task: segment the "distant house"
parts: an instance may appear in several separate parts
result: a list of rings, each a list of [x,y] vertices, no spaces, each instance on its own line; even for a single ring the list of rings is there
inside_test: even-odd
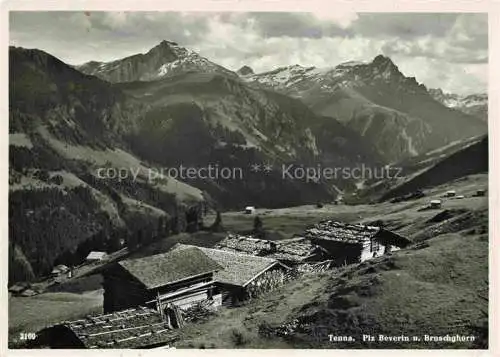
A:
[[[198,247],[205,255],[219,264],[223,269],[216,271],[214,275],[214,279],[216,284],[215,294],[221,294],[223,304],[232,304],[259,295],[263,292],[270,290],[282,284],[286,281],[290,268],[274,259],[233,252],[217,249]],[[192,246],[181,244],[176,244],[171,251],[182,251],[186,249],[192,249]]]
[[[199,249],[194,246],[187,249],[174,251],[136,259],[130,259],[118,262],[103,272],[104,300],[104,311],[108,312],[121,310],[137,306],[146,306],[153,307],[160,311],[172,304],[180,308],[186,308],[208,299],[213,300],[215,305],[220,305],[220,296],[214,296],[214,273],[222,269],[216,262],[207,256]]]
[[[456,191],[454,190],[450,190],[446,192],[445,196],[448,197],[452,197],[456,196]]]
[[[247,206],[246,208],[245,206],[245,213],[247,214],[251,214],[255,213],[255,207],[251,206]]]
[[[55,277],[69,272],[70,270],[71,269],[67,266],[62,264],[55,266],[51,272],[51,276]]]
[[[23,283],[18,283],[13,285],[8,288],[8,291],[15,295],[21,294],[23,291],[29,288],[29,284]]]
[[[431,208],[437,209],[435,208],[441,208],[442,204],[441,200],[431,200],[429,206]]]
[[[60,348],[83,349],[122,349],[155,348],[162,346],[167,346],[178,339],[178,332],[170,327],[162,317],[160,313],[152,309],[141,307],[103,315],[91,316],[80,320],[65,322],[43,329],[36,334],[36,339],[30,342],[29,348]]]
[[[482,197],[485,196],[486,192],[486,190],[484,189],[480,189],[478,190],[477,190],[474,196],[478,197]]]
[[[39,292],[35,290],[29,288],[27,289],[26,289],[20,293],[20,296],[26,297],[30,297],[39,294]]]
[[[397,234],[379,227],[349,224],[328,220],[322,222],[307,230],[306,229],[305,237],[315,244],[319,245],[327,250],[335,265],[339,265],[355,263],[367,260],[407,246],[411,241]]]
[[[101,261],[106,258],[107,254],[105,252],[97,251],[91,251],[86,258],[86,261],[89,262],[94,262]]]

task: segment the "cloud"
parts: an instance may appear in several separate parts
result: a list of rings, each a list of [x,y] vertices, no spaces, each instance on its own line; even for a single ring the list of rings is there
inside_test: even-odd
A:
[[[458,16],[455,22],[448,32],[447,34],[449,39],[453,45],[472,50],[479,49],[488,50],[488,18],[487,14],[463,14]]]
[[[381,48],[382,52],[389,57],[396,55],[403,55],[409,58],[414,57],[425,57],[431,59],[440,59],[452,63],[488,63],[488,53],[487,49],[478,49],[474,51],[466,47],[460,46],[446,38],[440,38],[436,39],[430,36],[426,36],[411,41],[395,39],[385,42]]]
[[[398,61],[399,57],[395,57],[395,60],[398,64],[399,69],[408,76],[413,76],[418,81],[425,84],[429,88],[440,88],[447,92],[468,94],[473,93],[486,92],[485,83],[487,83],[488,72],[488,68],[487,64],[463,64],[455,63],[451,64],[434,59],[428,60],[422,57],[418,57],[411,59],[407,59],[404,61]]]
[[[403,39],[411,39],[423,36],[430,35],[436,38],[444,37],[450,28],[457,20],[459,14],[451,13],[360,13],[358,18],[352,25],[352,30],[356,33],[364,36],[380,38],[395,37]]]
[[[342,36],[347,34],[345,29],[354,17],[349,17],[349,15],[340,13],[336,15],[326,14],[320,15],[319,13],[307,12],[299,12],[295,13],[291,12],[285,13],[279,12],[277,13],[251,13],[247,15],[252,21],[252,29],[256,31],[265,38],[280,37],[309,38],[318,38],[336,36]]]
[[[319,9],[312,12],[315,17],[321,21],[326,22],[330,22],[343,29],[348,28],[353,22],[359,18],[357,13],[344,8],[337,7],[337,8],[324,9]]]
[[[460,93],[471,91],[485,91],[487,82],[488,30],[486,14],[383,13],[355,13],[348,10],[329,11],[319,9],[311,12],[254,12],[250,13],[156,12],[34,12],[12,12],[10,20],[10,38],[13,45],[42,49],[71,64],[79,64],[90,60],[107,61],[147,51],[164,39],[177,42],[196,51],[213,61],[234,70],[244,65],[249,65],[257,72],[271,70],[277,67],[296,64],[321,67],[334,66],[341,62],[351,60],[370,61],[379,53],[390,56],[406,75],[415,75],[418,80],[431,87],[443,85],[448,90]]]

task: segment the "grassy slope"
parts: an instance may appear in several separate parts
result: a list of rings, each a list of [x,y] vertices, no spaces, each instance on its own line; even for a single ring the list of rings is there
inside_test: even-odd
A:
[[[32,297],[10,297],[8,306],[9,310],[9,346],[14,346],[19,343],[19,334],[36,332],[43,328],[64,320],[74,319],[94,313],[102,313],[103,291],[97,290],[80,294],[61,292],[40,294]]]
[[[486,175],[478,175],[432,190],[427,198],[408,203],[358,206],[365,222],[383,218],[388,225],[414,239],[428,239],[417,249],[400,250],[389,257],[384,257],[350,267],[343,271],[329,275],[321,274],[302,278],[243,307],[224,311],[204,324],[188,327],[184,332],[184,338],[177,347],[254,348],[282,348],[286,347],[305,348],[354,348],[373,347],[396,348],[407,347],[430,348],[472,348],[471,343],[428,343],[406,344],[396,343],[370,344],[359,341],[360,334],[365,333],[395,335],[405,334],[411,336],[458,334],[473,335],[472,325],[479,325],[483,316],[482,312],[487,310],[488,268],[487,211],[487,198],[466,198],[462,200],[445,200],[443,210],[416,211],[428,200],[441,196],[450,186],[469,197],[474,188],[486,183]],[[288,340],[273,338],[267,339],[256,333],[262,323],[278,326],[295,318],[311,322],[317,331],[308,330]],[[354,343],[330,343],[325,335],[317,336],[318,329],[324,332],[339,335],[351,335],[359,340]],[[448,221],[431,223],[426,222],[447,208],[457,213]],[[435,238],[421,237],[422,227],[435,228]],[[461,220],[463,224],[446,224],[459,221],[463,214],[473,215],[476,219]],[[288,210],[292,222],[297,219],[291,214],[298,209]],[[330,211],[332,217],[343,213]],[[338,206],[339,211],[350,208]]]
[[[410,345],[394,344],[362,343],[359,338],[364,333],[394,335],[404,334],[411,336],[457,334],[468,335],[473,333],[468,326],[470,321],[480,321],[482,308],[487,310],[487,304],[477,296],[486,289],[488,242],[480,237],[466,237],[456,234],[442,236],[431,241],[428,248],[397,253],[389,260],[380,259],[347,269],[341,274],[330,275],[326,273],[306,276],[243,307],[225,310],[204,324],[188,326],[183,332],[183,338],[176,347],[181,348],[348,348],[378,347],[391,348],[405,347],[436,348],[444,347],[467,348],[467,344],[448,345],[444,344],[416,344]],[[359,340],[354,343],[330,343],[326,336],[316,337],[311,330],[287,340],[276,338],[267,339],[258,334],[259,325],[277,326],[297,317],[310,320],[321,331],[338,335],[351,335]]]
[[[469,334],[468,322],[480,323],[481,311],[487,309],[487,303],[480,296],[487,296],[488,261],[487,219],[488,197],[470,197],[478,187],[487,186],[487,175],[474,175],[427,191],[427,197],[418,200],[394,204],[384,203],[373,205],[346,206],[327,205],[319,210],[312,205],[276,210],[257,210],[268,230],[282,232],[284,237],[299,233],[307,226],[327,217],[353,222],[360,221],[369,222],[381,219],[391,228],[416,241],[425,240],[429,247],[396,251],[393,256],[350,267],[346,271],[306,276],[239,308],[222,310],[206,323],[186,327],[178,347],[262,348],[313,347],[367,347],[361,344],[344,346],[327,342],[308,339],[308,334],[287,341],[275,338],[265,339],[257,333],[262,323],[276,327],[294,317],[310,317],[318,325],[329,324],[327,330],[338,335],[373,331],[377,333],[400,334],[404,324],[407,334],[437,334],[456,333]],[[53,292],[28,298],[11,298],[9,306],[11,334],[29,325],[38,326],[47,323],[85,315],[96,306],[82,295],[72,295],[75,299],[71,309],[54,309]],[[166,238],[136,253],[141,256],[163,252],[177,242],[209,246],[223,238],[224,234],[201,233],[183,234]],[[233,231],[246,231],[252,228],[253,216],[235,212],[229,212],[222,215],[224,227]],[[438,210],[417,211],[434,197],[443,199],[443,208]],[[461,200],[442,198],[443,193],[452,188],[467,197]],[[429,223],[428,221],[446,209],[452,217],[445,221]],[[37,315],[33,315],[31,306],[37,306]],[[205,223],[210,224],[213,220],[208,216]],[[469,347],[461,345],[454,345],[450,347]],[[431,344],[419,347],[436,347]],[[319,320],[326,317],[327,323]]]
[[[258,328],[264,321],[269,324],[281,324],[291,311],[296,311],[303,305],[304,301],[312,300],[321,290],[328,273],[317,275],[308,275],[299,280],[294,281],[239,308],[224,309],[215,317],[202,324],[195,324],[186,326],[176,347],[181,348],[288,348],[292,346],[285,341],[262,339],[258,333]]]
[[[488,287],[487,281],[488,241],[482,236],[466,236],[458,234],[448,234],[432,239],[427,248],[396,253],[392,257],[362,264],[326,281],[327,286],[321,294],[313,300],[313,305],[305,308],[301,315],[302,319],[311,321],[316,325],[324,325],[328,331],[334,331],[338,335],[351,335],[359,340],[362,333],[381,334],[396,336],[403,334],[410,336],[458,334],[465,335],[473,334],[469,324],[481,318],[481,309],[487,309],[487,305],[478,295]],[[358,341],[352,345],[348,344],[331,345],[329,341],[313,341],[307,332],[293,340],[295,346],[328,347],[418,347],[422,348],[445,347],[468,348],[471,344],[415,343],[382,343],[364,344]]]
[[[488,138],[486,137],[480,141],[461,150],[452,154],[444,159],[438,162],[419,175],[407,180],[394,188],[383,196],[382,199],[386,199],[412,192],[419,189],[436,186],[460,177],[477,173],[488,172]],[[461,164],[465,162],[469,164],[465,166]]]

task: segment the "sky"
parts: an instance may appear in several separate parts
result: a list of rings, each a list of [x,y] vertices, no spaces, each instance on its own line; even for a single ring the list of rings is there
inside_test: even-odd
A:
[[[430,88],[440,88],[447,92],[467,94],[487,91],[488,69],[488,14],[470,13],[364,13],[342,12],[337,8],[335,12],[323,11],[303,13],[295,12],[231,12],[226,13],[188,12],[10,12],[10,45],[42,49],[69,64],[81,64],[88,61],[108,61],[147,51],[163,40],[174,41],[231,70],[235,70],[247,64],[257,73],[283,66],[298,64],[306,66],[329,67],[351,60],[369,62],[378,54],[388,55],[406,76],[412,76]]]

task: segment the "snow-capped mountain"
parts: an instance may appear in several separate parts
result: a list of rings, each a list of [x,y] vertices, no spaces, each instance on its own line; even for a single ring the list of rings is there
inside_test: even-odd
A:
[[[76,67],[79,70],[84,73],[94,75],[110,82],[115,82],[150,81],[182,73],[193,71],[199,71],[207,73],[223,73],[230,76],[237,76],[235,73],[210,61],[191,50],[178,45],[177,43],[164,40],[159,44],[144,54],[138,54],[121,59],[109,62],[98,62],[92,61]]]
[[[333,117],[344,123],[375,144],[380,153],[389,160],[397,161],[407,157],[416,156],[455,140],[482,134],[486,132],[486,126],[476,119],[459,111],[446,107],[432,98],[423,84],[418,83],[414,77],[406,77],[388,57],[379,55],[370,62],[348,62],[329,68],[306,67],[298,65],[277,68],[275,70],[243,78],[256,86],[262,86],[300,99],[312,108],[318,114]]]
[[[319,68],[296,65],[281,67],[271,71],[254,75],[247,78],[248,81],[258,83],[295,96],[301,96],[305,92],[319,89],[325,91],[333,91],[344,88],[356,88],[364,85],[368,81],[377,81],[388,82],[396,79],[402,83],[407,82],[414,85],[412,89],[416,91],[422,90],[426,88],[420,85],[412,78],[404,77],[389,58],[379,55],[370,63],[351,61],[340,64],[334,67]]]
[[[319,68],[296,65],[278,68],[270,72],[255,74],[250,67],[244,66],[237,72],[231,71],[173,42],[164,41],[144,54],[138,54],[107,63],[91,62],[76,68],[81,71],[114,83],[139,81],[147,83],[183,74],[182,84],[190,73],[190,80],[213,87],[206,92],[217,91],[219,81],[225,81],[240,95],[248,86],[256,90],[269,89],[299,99],[307,105],[318,115],[334,118],[354,130],[375,147],[379,154],[391,162],[418,155],[456,140],[486,133],[485,125],[473,117],[446,107],[432,98],[424,85],[418,83],[414,78],[404,76],[390,58],[380,55],[366,63],[350,61],[330,68]],[[140,95],[151,96],[154,91],[148,90]],[[179,91],[179,87],[175,87],[173,94]],[[164,98],[153,96],[160,101]],[[211,75],[221,75],[213,79]],[[228,78],[236,81],[227,82]]]
[[[446,93],[439,89],[429,89],[429,93],[433,98],[450,108],[453,108],[487,121],[488,117],[488,95],[485,93],[481,93],[466,95],[460,95],[452,93]]]

